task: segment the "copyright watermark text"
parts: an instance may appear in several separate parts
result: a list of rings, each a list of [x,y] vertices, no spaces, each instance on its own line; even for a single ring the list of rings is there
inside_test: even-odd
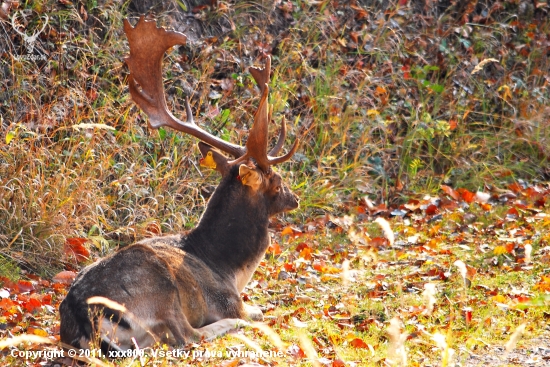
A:
[[[261,358],[280,357],[284,356],[284,352],[280,351],[256,351],[234,350],[195,350],[173,349],[168,350],[160,348],[158,349],[147,348],[145,349],[111,350],[106,353],[99,349],[55,349],[26,351],[13,349],[10,353],[11,357],[35,360],[38,359],[45,359],[50,360],[67,357],[80,359],[85,358],[132,358],[149,356],[155,358],[172,358],[184,360],[190,360],[216,358]]]

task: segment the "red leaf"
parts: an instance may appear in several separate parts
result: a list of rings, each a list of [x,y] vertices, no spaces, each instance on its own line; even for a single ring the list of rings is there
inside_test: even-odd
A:
[[[42,304],[36,297],[30,297],[26,302],[22,302],[22,305],[27,311],[32,313],[33,311],[41,308]]]
[[[463,310],[464,314],[465,322],[469,325],[472,321],[472,309],[469,307],[468,307]]]
[[[458,126],[458,122],[456,118],[452,118],[454,119],[449,120],[449,127],[451,131],[456,129]]]
[[[375,248],[383,248],[389,246],[389,241],[384,237],[375,237],[370,240],[369,245]]]
[[[363,341],[363,340],[359,338],[354,338],[350,343],[353,347],[358,348],[368,348],[368,344]]]
[[[296,251],[298,252],[302,252],[303,250],[307,248],[309,249],[309,247],[306,243],[302,242],[296,247]]]
[[[426,214],[431,216],[432,215],[437,214],[439,210],[438,209],[436,205],[430,204],[426,209]]]
[[[56,275],[51,279],[55,283],[67,284],[71,284],[74,280],[76,276],[76,273],[72,271],[62,271]]]
[[[513,183],[508,186],[509,189],[516,193],[519,193],[523,191],[523,188],[517,183]]]
[[[473,193],[468,190],[463,188],[461,188],[457,189],[457,191],[460,195],[463,201],[470,203],[474,202],[475,198],[475,193]]]
[[[511,219],[515,219],[519,217],[519,213],[517,209],[515,207],[511,207],[507,212],[506,216]]]
[[[441,189],[448,195],[455,200],[459,200],[459,194],[455,190],[450,187],[446,185],[441,185]]]
[[[67,256],[71,256],[75,258],[77,262],[81,262],[87,260],[90,255],[89,251],[82,245],[88,241],[86,238],[67,238],[64,248],[64,251]]]
[[[324,271],[325,267],[325,262],[323,261],[315,261],[312,266],[314,269],[320,272]]]
[[[519,303],[526,303],[531,301],[531,298],[527,296],[523,295],[519,295],[515,297],[515,300]]]
[[[295,271],[294,265],[291,263],[284,263],[284,265],[283,265],[286,271],[291,272]]]
[[[7,311],[8,311],[14,307],[15,306],[16,306],[15,302],[8,298],[4,298],[0,300],[0,309]]]
[[[530,187],[526,189],[524,193],[528,198],[533,199],[537,199],[542,196],[543,193],[536,187]]]
[[[19,292],[21,293],[26,292],[30,292],[35,290],[34,286],[33,285],[30,281],[20,280],[19,280],[17,284]]]
[[[6,277],[4,277],[0,276],[0,281],[3,286],[4,287],[12,290],[16,290],[16,283],[15,283]]]
[[[44,305],[51,305],[52,298],[51,294],[43,294],[40,299],[41,303]]]
[[[533,205],[537,208],[543,208],[545,206],[545,202],[546,202],[544,197],[540,197],[542,198],[536,200]]]

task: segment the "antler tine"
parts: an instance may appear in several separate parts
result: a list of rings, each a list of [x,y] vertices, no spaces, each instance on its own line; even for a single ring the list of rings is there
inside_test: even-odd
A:
[[[279,153],[279,152],[282,148],[284,144],[284,141],[286,137],[286,123],[283,116],[282,124],[281,122],[281,128],[279,132],[279,136],[277,142],[273,148],[272,148],[268,154],[269,156],[273,156]]]
[[[185,102],[187,121],[181,121],[169,112],[165,99],[162,75],[162,60],[165,52],[171,47],[178,44],[185,44],[187,38],[184,34],[157,27],[155,22],[146,20],[141,16],[135,27],[131,26],[128,20],[124,20],[124,30],[128,38],[130,47],[130,56],[125,60],[130,70],[129,81],[130,92],[134,100],[149,117],[149,123],[152,128],[158,128],[162,126],[167,126],[191,135],[214,147],[232,155],[237,158],[243,156],[246,152],[244,147],[227,142],[205,131],[194,123],[188,98]]]
[[[17,27],[15,23],[15,20],[17,17],[15,13],[12,17],[11,22],[12,27],[19,35],[23,36],[24,39],[28,37],[25,33],[21,32],[17,29]]]
[[[249,70],[260,89],[260,92],[263,96],[264,88],[269,82],[271,70],[271,56],[263,54],[265,59],[266,59],[266,63],[263,69],[252,67]]]
[[[49,18],[47,14],[45,14],[46,18],[46,19],[40,31],[35,33],[33,36],[33,37],[38,35],[43,32],[43,31],[47,25],[49,21]]]
[[[247,155],[254,158],[257,164],[263,172],[268,172],[270,164],[269,165],[267,150],[268,131],[269,111],[269,107],[267,99],[269,92],[269,88],[267,84],[263,84],[262,93],[260,103],[254,117],[254,122],[249,134],[246,144],[247,151]]]
[[[266,66],[262,69],[254,68],[250,68],[250,72],[255,80],[258,84],[262,95],[258,109],[254,117],[254,124],[250,131],[246,145],[247,151],[246,155],[255,159],[258,166],[265,172],[269,172],[269,166],[289,160],[298,148],[299,141],[297,139],[289,152],[283,156],[279,157],[271,157],[279,152],[283,146],[286,135],[286,125],[283,119],[278,141],[271,151],[267,154],[268,132],[268,123],[270,120],[271,113],[268,101],[269,88],[268,83],[270,78],[271,62],[271,57],[266,55]]]

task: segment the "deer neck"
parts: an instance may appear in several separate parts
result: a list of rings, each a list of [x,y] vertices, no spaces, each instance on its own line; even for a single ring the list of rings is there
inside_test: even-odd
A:
[[[246,187],[232,175],[228,175],[222,181],[211,197],[198,225],[194,230],[189,233],[184,241],[183,249],[199,258],[221,274],[236,274],[242,272],[242,269],[255,268],[264,255],[269,243],[268,228],[269,218],[266,202],[258,194],[254,196],[250,194],[250,189]]]

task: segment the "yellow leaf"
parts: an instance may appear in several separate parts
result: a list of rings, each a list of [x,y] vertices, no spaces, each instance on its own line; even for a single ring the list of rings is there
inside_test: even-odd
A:
[[[506,303],[506,298],[502,295],[499,294],[494,296],[493,295],[492,299],[494,302],[499,303]]]
[[[48,335],[48,334],[45,330],[38,328],[30,327],[27,329],[27,333],[36,335],[44,337],[47,337]]]
[[[342,272],[342,270],[338,268],[331,266],[329,266],[323,269],[325,273],[332,274],[338,274]]]
[[[499,90],[497,91],[502,92],[502,98],[506,101],[510,100],[512,97],[511,91],[509,86],[505,85],[502,86],[497,89]]]
[[[343,337],[348,341],[350,341],[356,338],[358,336],[355,333],[349,332]]]
[[[376,116],[380,114],[376,109],[369,109],[367,112],[367,116]]]
[[[334,116],[330,116],[329,119],[330,123],[334,124],[338,124],[340,121],[341,120],[339,116],[333,115]]]
[[[500,245],[495,247],[494,252],[495,255],[502,255],[508,253],[508,252],[505,246]]]
[[[6,135],[6,144],[9,144],[13,139],[16,135],[15,131],[9,131]]]

